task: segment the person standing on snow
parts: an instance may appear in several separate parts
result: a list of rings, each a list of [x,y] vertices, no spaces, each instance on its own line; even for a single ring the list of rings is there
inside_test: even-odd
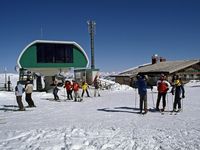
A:
[[[29,107],[36,107],[32,99],[33,85],[34,84],[31,84],[30,80],[27,80],[27,83],[25,87],[25,91],[26,95],[25,97],[27,104],[28,102]]]
[[[54,88],[53,89],[54,100],[57,100],[55,101],[59,100],[58,92],[59,90],[57,86],[58,82],[56,78],[54,78],[53,81]]]
[[[173,96],[175,92],[175,95],[173,107],[173,111],[177,111],[176,109],[178,104],[178,112],[181,111],[181,98],[185,98],[185,92],[184,87],[182,83],[181,78],[180,79],[178,75],[177,75],[174,81],[174,85],[171,91]]]
[[[73,81],[73,86],[74,96],[74,100],[75,102],[79,101],[79,102],[83,100],[80,96],[79,93],[79,88],[80,88],[79,84],[75,81]]]
[[[65,81],[64,89],[65,88],[66,88],[67,96],[68,101],[69,100],[73,100],[72,93],[72,86],[71,82],[67,80],[68,81]]]
[[[90,97],[88,90],[88,86],[89,87],[87,83],[88,82],[83,81],[82,84],[82,93],[81,97],[83,97],[85,92],[87,93],[87,97]]]
[[[100,83],[98,75],[96,75],[93,82],[95,88],[94,92],[94,96],[95,98],[97,93],[100,98],[100,91],[99,93]]]
[[[17,101],[19,109],[17,110],[21,111],[25,111],[24,104],[23,106],[22,100],[22,96],[24,92],[24,88],[23,87],[20,83],[18,80],[17,85],[15,88],[16,101]]]
[[[137,80],[136,84],[138,88],[138,92],[140,97],[140,112],[138,113],[142,113],[143,107],[144,105],[144,112],[146,115],[147,111],[147,84],[146,79],[144,75],[137,75]]]
[[[157,96],[156,110],[160,111],[159,106],[161,98],[162,96],[163,105],[163,109],[162,107],[161,111],[164,111],[166,106],[166,97],[167,91],[168,91],[170,87],[170,83],[166,80],[164,74],[161,74],[160,78],[157,82],[158,98]]]

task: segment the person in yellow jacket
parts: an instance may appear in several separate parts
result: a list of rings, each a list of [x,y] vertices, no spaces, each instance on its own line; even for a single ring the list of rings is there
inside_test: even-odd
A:
[[[82,96],[81,94],[82,98],[86,90],[86,92],[88,97],[90,97],[88,90],[88,86],[89,87],[87,83],[84,81],[82,83]]]

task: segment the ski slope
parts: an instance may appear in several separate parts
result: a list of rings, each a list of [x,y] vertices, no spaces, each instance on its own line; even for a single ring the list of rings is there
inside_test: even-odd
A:
[[[116,85],[114,90],[105,90],[101,91],[101,97],[93,97],[93,90],[90,89],[91,98],[84,97],[83,102],[64,101],[66,100],[66,94],[63,88],[58,92],[62,102],[54,102],[52,93],[45,93],[33,92],[33,98],[37,108],[26,108],[26,111],[15,111],[17,108],[14,92],[10,92],[0,91],[0,149],[5,150],[89,150],[170,150],[174,149],[179,150],[200,150],[200,118],[199,114],[200,110],[200,103],[199,96],[200,86],[199,82],[194,81],[185,86],[186,93],[186,97],[183,102],[183,111],[176,115],[170,115],[170,111],[172,108],[172,95],[169,93],[167,97],[167,111],[162,115],[158,112],[150,111],[145,115],[138,114],[139,98],[136,90],[125,86]],[[154,91],[148,91],[148,109],[153,108],[156,102],[157,94],[155,88]],[[23,102],[26,107],[27,105],[23,96]]]

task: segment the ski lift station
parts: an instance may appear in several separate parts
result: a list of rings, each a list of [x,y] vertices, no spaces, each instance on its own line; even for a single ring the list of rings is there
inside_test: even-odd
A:
[[[52,77],[56,75],[60,75],[62,73],[66,73],[72,71],[76,69],[84,69],[88,68],[89,62],[89,61],[88,57],[86,53],[80,45],[73,41],[54,41],[40,40],[36,40],[26,46],[22,51],[18,58],[17,63],[18,66],[20,71],[19,74],[19,80],[23,82],[24,81],[25,83],[27,79],[31,79],[31,80],[36,83],[33,85],[37,85],[36,90],[40,90],[46,88],[48,89],[48,84],[50,87],[50,83],[52,83]],[[42,82],[45,81],[45,88]],[[41,80],[44,76],[45,80]]]

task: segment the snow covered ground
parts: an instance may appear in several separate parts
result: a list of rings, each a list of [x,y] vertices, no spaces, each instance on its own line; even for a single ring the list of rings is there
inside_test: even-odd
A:
[[[10,92],[0,91],[0,149],[3,150],[173,150],[200,150],[200,118],[199,114],[200,110],[200,93],[200,82],[193,81],[185,86],[186,92],[186,97],[183,101],[183,111],[176,115],[170,115],[170,111],[172,108],[172,95],[168,93],[167,100],[167,110],[162,116],[161,113],[149,110],[148,115],[141,115],[137,113],[139,101],[137,91],[126,86],[115,85],[111,90],[107,90],[101,91],[101,97],[93,97],[93,91],[90,89],[91,98],[84,97],[83,102],[65,101],[66,95],[64,88],[58,92],[62,102],[54,102],[52,93],[45,93],[33,92],[33,98],[37,108],[26,108],[27,111],[15,111],[17,108],[14,92]],[[155,89],[154,92],[148,91],[148,107],[153,108],[156,102],[157,91]],[[23,97],[24,104],[27,105]]]

